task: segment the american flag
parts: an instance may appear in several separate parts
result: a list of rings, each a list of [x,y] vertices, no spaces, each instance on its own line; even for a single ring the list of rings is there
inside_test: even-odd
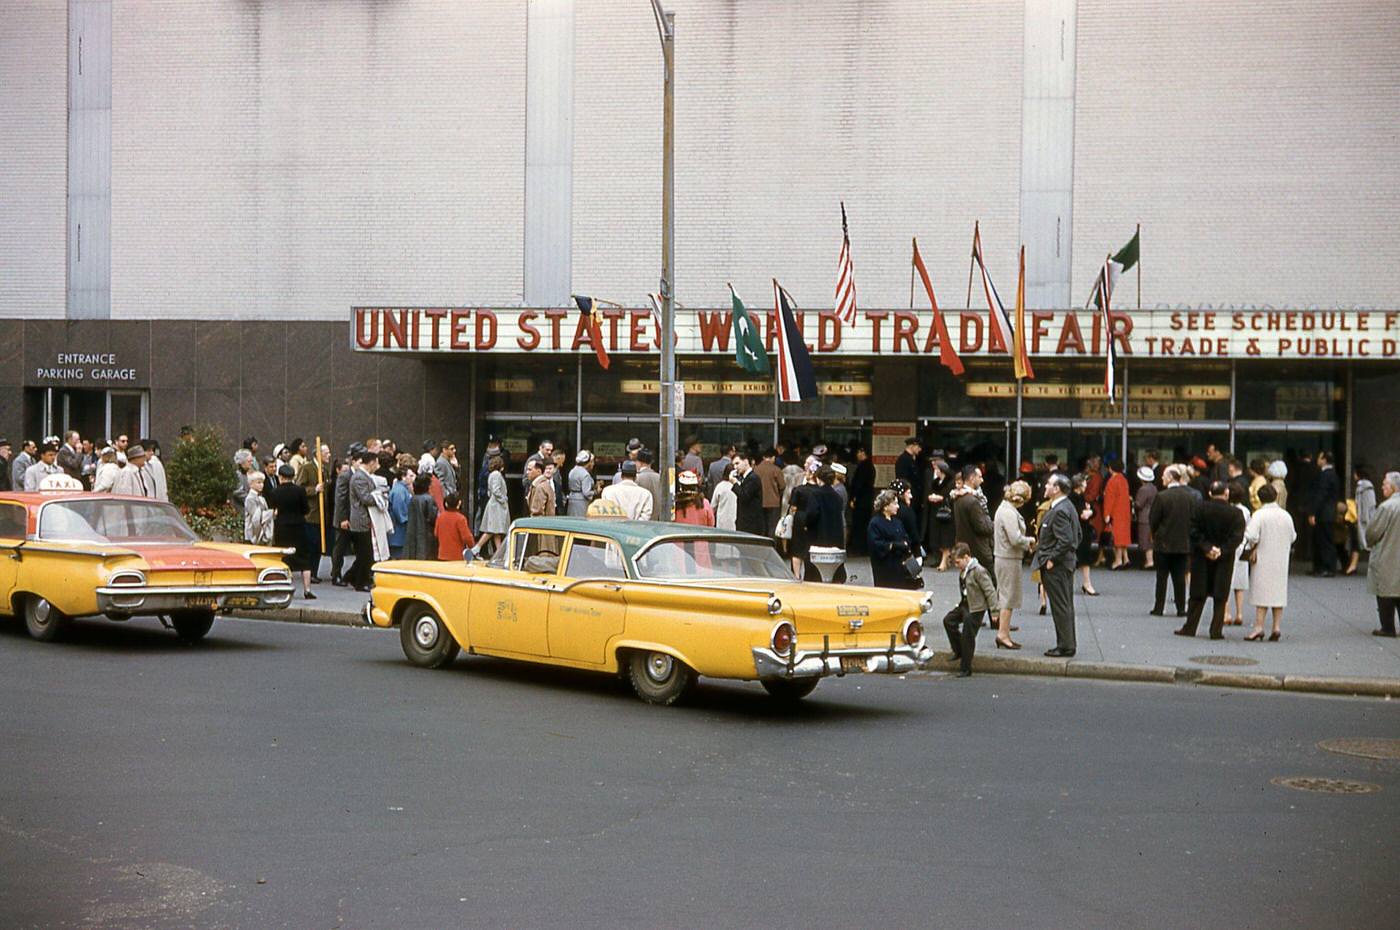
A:
[[[847,324],[854,325],[857,309],[853,267],[850,254],[850,248],[846,213],[843,201],[841,203],[843,239],[838,260],[838,276],[836,285],[834,302],[836,314]]]

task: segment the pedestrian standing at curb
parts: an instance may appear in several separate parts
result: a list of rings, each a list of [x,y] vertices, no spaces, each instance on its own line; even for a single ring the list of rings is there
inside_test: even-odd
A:
[[[1389,637],[1396,637],[1396,616],[1400,606],[1400,471],[1391,471],[1385,475],[1382,485],[1383,502],[1375,511],[1367,526],[1366,541],[1370,549],[1368,564],[1368,589],[1376,598],[1380,626],[1373,635]]]
[[[373,519],[370,512],[376,507],[375,495],[378,486],[374,479],[374,475],[378,468],[378,455],[374,452],[366,450],[360,453],[358,464],[351,470],[348,487],[349,496],[349,515],[347,526],[355,558],[349,580],[356,591],[369,592],[372,581],[371,567],[373,563]]]
[[[122,467],[118,464],[116,450],[111,445],[105,445],[98,452],[98,458],[99,462],[95,473],[93,486],[95,493],[111,493]],[[246,497],[246,472],[244,477],[243,492]],[[240,498],[237,509],[242,513],[242,503]]]
[[[1289,566],[1292,548],[1297,536],[1293,518],[1277,504],[1277,490],[1269,483],[1258,488],[1259,509],[1250,516],[1245,533],[1245,551],[1253,549],[1254,559],[1249,597],[1255,609],[1255,621],[1251,633],[1244,638],[1248,641],[1263,640],[1266,615],[1271,609],[1273,614],[1272,640],[1276,641],[1281,635],[1282,613],[1287,604]]]
[[[347,461],[341,463],[334,479],[332,518],[337,533],[331,552],[331,583],[335,586],[347,586],[350,582],[343,572],[345,558],[348,552],[353,558],[352,545],[349,524],[349,490],[352,474],[357,465],[358,456],[364,448],[356,442],[347,449]]]
[[[1190,553],[1190,531],[1192,514],[1196,506],[1194,497],[1185,483],[1184,473],[1179,465],[1170,465],[1163,472],[1166,488],[1156,495],[1149,517],[1156,568],[1155,597],[1151,615],[1163,616],[1166,602],[1167,584],[1170,577],[1177,617],[1185,617],[1187,613],[1186,586],[1185,582]]]
[[[1178,636],[1195,637],[1207,598],[1212,599],[1213,611],[1208,637],[1213,640],[1224,639],[1223,623],[1235,562],[1235,554],[1244,536],[1245,524],[1243,516],[1228,500],[1228,485],[1223,481],[1215,480],[1209,487],[1209,497],[1193,513],[1191,528],[1191,594],[1187,622],[1175,632]]]
[[[504,474],[505,458],[498,454],[488,458],[485,483],[486,497],[478,527],[478,540],[474,550],[478,556],[488,556],[487,543],[491,545],[490,555],[503,545],[510,521],[508,501],[508,490]]]
[[[734,491],[732,479],[734,468],[733,461],[725,464],[711,493],[711,504],[715,514],[715,524],[718,529],[736,530],[737,512],[737,499]]]
[[[1011,638],[1011,619],[1013,611],[1021,607],[1023,563],[1026,554],[1034,544],[1034,539],[1027,535],[1025,521],[1018,509],[1030,498],[1030,487],[1025,481],[1017,480],[1009,485],[997,510],[994,522],[994,566],[997,595],[996,607],[998,611],[996,641],[997,648],[1018,649],[1022,646]]]
[[[595,462],[593,455],[586,449],[578,452],[575,458],[576,464],[567,474],[566,512],[568,516],[579,517],[586,517],[589,505],[597,495],[597,488],[593,473]]]
[[[1137,543],[1140,551],[1144,554],[1144,569],[1151,569],[1155,568],[1153,542],[1151,534],[1151,510],[1159,491],[1155,479],[1155,474],[1150,466],[1144,465],[1137,470],[1137,477],[1141,483],[1136,492],[1134,499],[1134,508],[1136,512]]]
[[[705,498],[701,489],[699,472],[684,470],[677,477],[677,486],[675,494],[675,509],[674,522],[686,524],[712,527],[716,525],[716,518],[713,508]]]
[[[1051,503],[1042,519],[1032,567],[1040,570],[1042,583],[1046,589],[1056,633],[1056,646],[1044,654],[1051,657],[1073,657],[1077,649],[1073,592],[1073,582],[1081,536],[1080,519],[1070,498],[1071,482],[1063,473],[1054,473],[1047,478],[1044,498]]]
[[[413,494],[413,484],[417,474],[412,468],[396,469],[395,481],[389,491],[389,507],[392,524],[388,539],[390,559],[399,559],[404,557],[403,553],[409,518],[409,507]]]
[[[440,548],[437,537],[437,524],[441,515],[431,492],[432,480],[434,476],[430,474],[413,474],[405,529],[403,555],[405,559],[430,560],[437,558]],[[452,560],[461,558],[460,546]],[[444,499],[444,505],[449,497],[456,499],[457,495],[447,495]]]
[[[1235,553],[1235,560],[1230,587],[1230,593],[1226,603],[1225,625],[1244,625],[1244,595],[1250,588],[1251,564],[1244,558],[1246,543],[1242,540]],[[1251,516],[1251,511],[1246,503],[1247,489],[1240,484],[1235,482],[1227,482],[1227,491],[1229,503],[1240,511],[1247,526]],[[1232,617],[1231,601],[1234,609]]]
[[[279,484],[265,492],[266,504],[275,511],[273,526],[273,541],[276,546],[293,551],[284,558],[290,573],[301,575],[304,599],[316,599],[316,595],[311,591],[311,554],[305,527],[309,505],[305,491],[295,480],[297,471],[289,464],[282,464],[278,470]]]
[[[949,642],[953,660],[959,662],[958,677],[970,677],[977,636],[984,617],[997,603],[997,589],[988,570],[977,561],[966,543],[959,542],[954,545],[951,556],[959,576],[959,603],[943,617],[943,623]]]
[[[248,493],[245,499],[244,518],[245,541],[254,545],[267,545],[272,543],[274,514],[268,507],[262,495],[265,484],[265,476],[260,472],[254,472],[249,477]]]
[[[874,513],[867,527],[867,545],[872,573],[872,586],[916,590],[923,582],[904,567],[913,554],[913,545],[909,539],[904,521],[899,518],[900,501],[898,493],[892,489],[881,491],[873,503]]]

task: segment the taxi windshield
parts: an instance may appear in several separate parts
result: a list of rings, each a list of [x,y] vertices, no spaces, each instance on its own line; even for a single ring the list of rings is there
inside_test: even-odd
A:
[[[650,578],[687,580],[751,578],[792,581],[794,577],[787,563],[770,543],[760,540],[695,538],[662,541],[649,548],[635,561],[639,577]]]
[[[166,543],[172,542],[189,543],[198,541],[198,537],[187,526],[176,509],[169,504],[155,501],[109,500],[89,500],[50,502],[41,509],[37,529],[39,538],[45,540],[127,543],[153,542]]]

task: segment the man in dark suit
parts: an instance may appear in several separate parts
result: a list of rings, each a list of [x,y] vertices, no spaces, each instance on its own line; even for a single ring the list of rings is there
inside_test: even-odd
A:
[[[761,476],[751,467],[749,454],[744,450],[735,454],[732,476],[733,490],[736,498],[735,521],[736,530],[763,536],[768,535],[763,499],[763,489]]]
[[[956,542],[965,543],[978,563],[989,570],[994,565],[993,554],[993,541],[994,525],[988,513],[986,499],[977,492],[983,482],[982,471],[976,465],[968,465],[962,471],[965,487],[972,489],[973,493],[967,493],[955,498],[952,507]]]
[[[350,513],[349,496],[350,481],[360,454],[365,449],[360,443],[353,443],[346,452],[350,466],[335,476],[332,501],[332,520],[336,531],[330,559],[331,563],[331,581],[334,586],[345,586],[350,583],[343,574],[343,569],[345,557],[352,544],[352,538],[349,531],[349,517]]]
[[[1073,657],[1077,649],[1073,595],[1073,579],[1077,564],[1076,555],[1081,539],[1079,516],[1069,498],[1071,483],[1065,475],[1056,473],[1046,479],[1045,499],[1052,502],[1042,519],[1032,569],[1038,569],[1049,600],[1056,633],[1057,646],[1044,654],[1053,657]]]
[[[1170,465],[1163,472],[1167,487],[1155,497],[1149,515],[1156,569],[1156,583],[1154,605],[1150,613],[1156,617],[1164,614],[1168,577],[1171,581],[1177,616],[1184,617],[1188,614],[1185,581],[1191,547],[1190,536],[1192,515],[1196,506],[1195,497],[1186,483],[1181,465]]]
[[[378,455],[373,452],[361,452],[359,465],[351,471],[349,486],[349,515],[348,528],[355,554],[355,561],[350,572],[354,589],[365,593],[370,590],[372,579],[370,568],[373,562],[372,527],[369,511],[373,504],[373,497],[376,487],[373,475],[378,469]]]
[[[1209,487],[1210,497],[1195,509],[1191,523],[1191,596],[1188,619],[1182,628],[1174,631],[1177,635],[1193,637],[1197,630],[1206,599],[1213,598],[1213,611],[1209,634],[1211,640],[1223,639],[1224,613],[1229,596],[1236,551],[1243,540],[1246,522],[1239,509],[1228,503],[1229,490],[1227,482],[1216,480]]]
[[[1317,457],[1318,472],[1307,524],[1312,528],[1313,566],[1312,574],[1322,577],[1334,577],[1339,566],[1334,536],[1337,507],[1340,497],[1340,484],[1333,462],[1333,456],[1327,452],[1320,452]]]
[[[905,444],[905,450],[895,461],[895,478],[906,482],[913,493],[913,506],[916,512],[922,511],[922,500],[925,494],[921,493],[922,480],[918,458],[922,450],[921,440],[917,437],[908,437]]]

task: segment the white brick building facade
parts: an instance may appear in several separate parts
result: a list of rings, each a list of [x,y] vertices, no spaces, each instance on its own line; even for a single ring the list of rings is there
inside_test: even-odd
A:
[[[381,3],[152,0],[112,7],[111,317],[341,319],[354,303],[516,304],[523,300],[527,3]],[[726,280],[758,302],[775,275],[808,307],[830,304],[842,197],[848,203],[861,304],[899,307],[907,302],[909,236],[917,235],[944,304],[963,303],[971,223],[980,218],[990,267],[1010,294],[1021,213],[1024,4],[1015,0],[933,7],[921,2],[677,2],[677,298],[690,306],[722,303]],[[1400,7],[1359,3],[1236,5],[1077,2],[1072,225],[1072,303],[1082,302],[1098,261],[1143,222],[1144,304],[1393,305],[1400,290],[1400,247],[1392,233],[1400,187]],[[571,264],[573,289],[639,305],[659,274],[661,60],[654,26],[645,4],[575,0],[572,106]],[[0,29],[0,316],[40,318],[64,315],[66,2],[10,2]]]

